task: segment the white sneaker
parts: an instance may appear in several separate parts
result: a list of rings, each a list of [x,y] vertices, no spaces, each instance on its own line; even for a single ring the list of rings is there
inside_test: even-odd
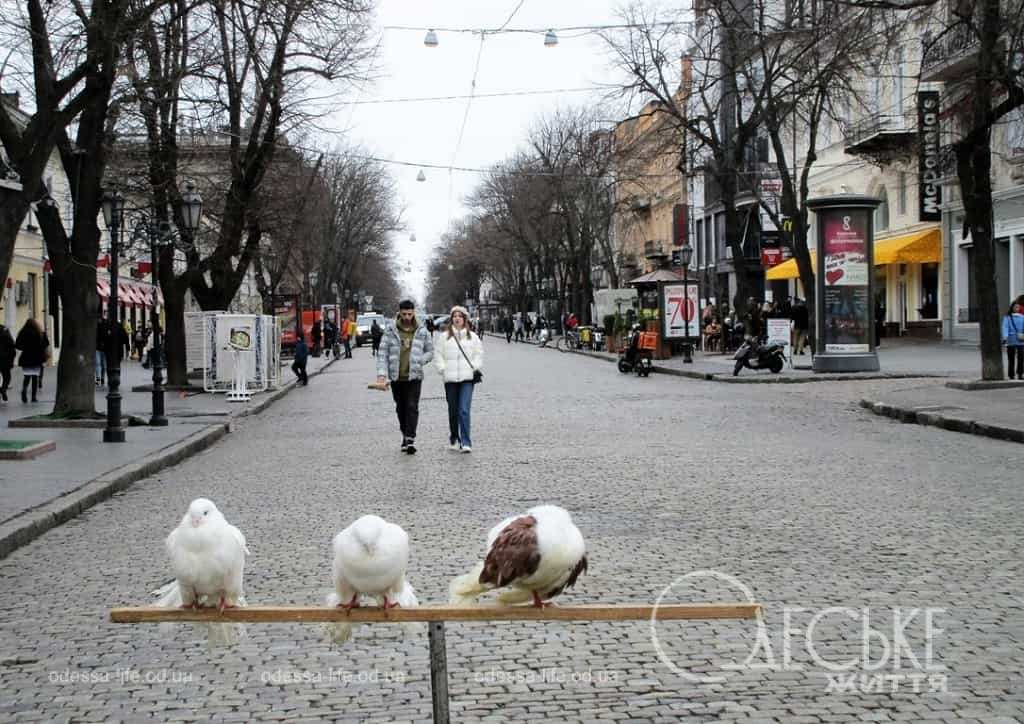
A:
[[[465,446],[461,448],[461,453],[471,453],[473,449],[469,446]]]
[[[461,448],[459,443],[455,442],[456,443],[450,443],[449,447],[448,449],[453,452],[459,452]]]

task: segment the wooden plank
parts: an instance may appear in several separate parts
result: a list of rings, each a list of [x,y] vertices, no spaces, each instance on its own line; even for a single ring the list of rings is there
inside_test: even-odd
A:
[[[658,620],[754,619],[760,610],[760,604],[745,602],[678,604],[667,605],[613,604],[552,605],[541,609],[530,606],[494,606],[464,607],[445,605],[433,605],[410,608],[394,608],[360,607],[349,611],[339,608],[307,606],[252,606],[227,610],[220,614],[216,609],[195,610],[156,607],[116,608],[110,610],[110,620],[115,623],[202,622],[241,622],[252,623],[293,622],[304,623],[345,621],[365,623],[385,623],[451,621],[605,621],[648,620],[656,610]]]

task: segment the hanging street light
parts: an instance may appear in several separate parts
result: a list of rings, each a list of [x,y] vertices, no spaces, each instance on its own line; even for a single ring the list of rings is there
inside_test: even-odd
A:
[[[438,38],[436,33],[433,29],[429,29],[426,34],[424,41],[424,46],[433,48],[438,46]]]
[[[558,40],[557,36],[553,30],[549,29],[545,35],[544,40],[544,47],[553,47],[558,45]]]
[[[420,169],[417,175],[416,180],[419,182],[423,182],[427,179],[426,178],[424,171]]]

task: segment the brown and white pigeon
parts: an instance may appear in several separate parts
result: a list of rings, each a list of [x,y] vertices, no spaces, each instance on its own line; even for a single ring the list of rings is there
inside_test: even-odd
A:
[[[485,591],[505,588],[498,596],[498,601],[507,604],[524,603],[531,600],[534,606],[541,607],[569,587],[573,587],[580,575],[587,570],[586,548],[583,536],[565,509],[550,504],[531,508],[526,514],[507,518],[488,533],[486,558],[469,572],[454,579],[450,585],[450,603],[458,605],[474,605]]]

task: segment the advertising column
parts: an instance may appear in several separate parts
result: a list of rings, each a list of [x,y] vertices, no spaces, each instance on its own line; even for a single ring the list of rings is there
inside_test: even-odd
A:
[[[873,213],[880,200],[871,197],[849,194],[810,199],[807,206],[816,213],[819,253],[817,259],[816,282],[816,352],[812,368],[817,372],[878,371],[879,365],[873,339],[873,317],[871,308],[873,276]]]

